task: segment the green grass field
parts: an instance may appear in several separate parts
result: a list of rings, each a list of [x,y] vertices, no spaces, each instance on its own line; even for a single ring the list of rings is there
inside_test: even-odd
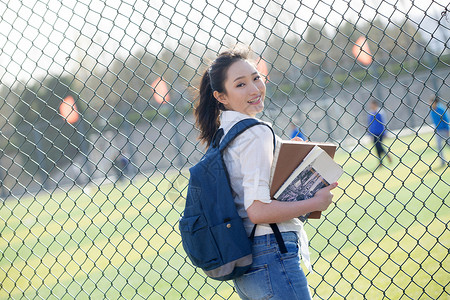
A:
[[[9,199],[0,208],[0,299],[40,298],[51,299],[86,299],[91,298],[132,299],[237,299],[230,284],[206,279],[194,270],[186,260],[180,241],[177,224],[182,209],[179,190],[183,190],[187,180],[177,173],[169,175],[156,174],[147,179],[135,180],[132,184],[91,186],[83,191],[77,188],[48,194],[42,193],[34,197],[23,197],[20,201]],[[449,259],[450,235],[447,227],[450,217],[450,169],[439,166],[435,152],[426,145],[431,136],[411,136],[389,141],[394,161],[386,167],[377,169],[377,159],[365,149],[353,150],[351,154],[339,150],[335,158],[346,170],[335,193],[335,202],[320,220],[311,220],[306,226],[310,242],[310,249],[315,272],[306,276],[316,299],[398,299],[402,298],[423,299],[449,298]],[[450,157],[449,149],[445,154]]]

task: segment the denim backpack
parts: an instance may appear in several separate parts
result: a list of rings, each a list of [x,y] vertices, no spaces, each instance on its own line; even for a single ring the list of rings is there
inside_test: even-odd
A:
[[[254,227],[250,239],[246,233],[243,222],[236,209],[228,173],[223,158],[223,152],[226,148],[237,136],[250,127],[260,124],[268,125],[253,119],[244,119],[233,126],[220,143],[224,133],[222,128],[217,131],[209,148],[201,160],[194,166],[190,168],[190,176],[184,213],[180,220],[179,225],[183,247],[187,255],[194,265],[202,269],[206,275],[214,279],[223,281],[232,279],[241,276],[249,269],[252,262],[252,254],[251,239],[253,238],[256,226]]]

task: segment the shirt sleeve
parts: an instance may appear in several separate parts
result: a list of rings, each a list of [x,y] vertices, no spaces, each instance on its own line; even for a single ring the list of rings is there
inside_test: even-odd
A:
[[[243,176],[244,208],[246,209],[252,204],[255,199],[265,203],[270,203],[270,189],[269,185],[271,165],[273,158],[273,152],[274,148],[272,131],[266,126],[254,126],[248,130],[235,141],[238,142],[241,153],[240,157],[241,173]]]

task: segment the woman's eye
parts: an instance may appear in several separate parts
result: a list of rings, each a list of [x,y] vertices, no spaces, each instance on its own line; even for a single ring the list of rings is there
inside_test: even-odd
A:
[[[244,85],[244,83],[240,83],[236,86],[239,87],[245,86]]]
[[[254,78],[255,81],[260,79],[261,77],[259,75]]]

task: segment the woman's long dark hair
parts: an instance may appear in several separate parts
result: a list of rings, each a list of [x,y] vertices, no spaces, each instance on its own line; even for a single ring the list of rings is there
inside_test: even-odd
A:
[[[194,112],[196,119],[196,124],[200,131],[199,140],[209,146],[215,133],[220,126],[219,116],[221,110],[225,110],[225,107],[213,96],[213,92],[226,93],[224,86],[228,69],[235,62],[239,60],[247,60],[250,52],[249,48],[234,48],[221,53],[220,53],[218,57],[214,60],[208,69],[204,72],[200,82],[199,93],[199,99],[196,104]]]

